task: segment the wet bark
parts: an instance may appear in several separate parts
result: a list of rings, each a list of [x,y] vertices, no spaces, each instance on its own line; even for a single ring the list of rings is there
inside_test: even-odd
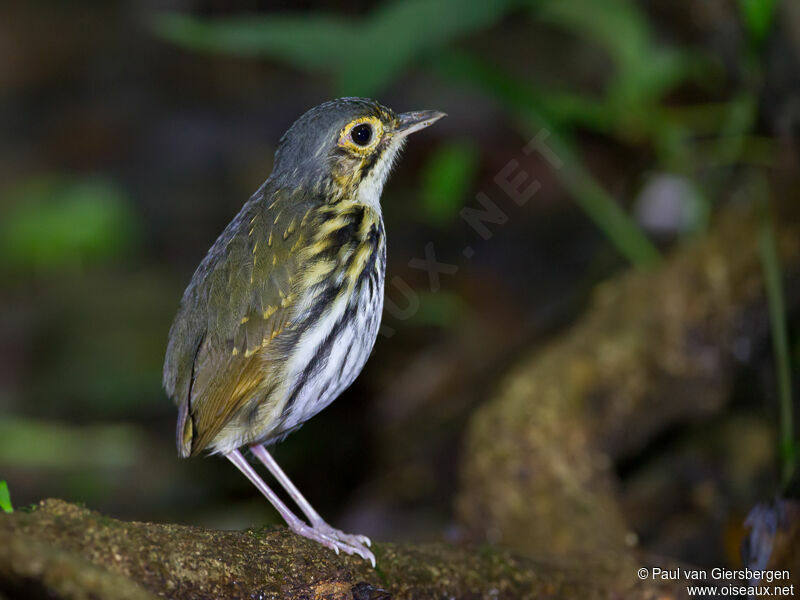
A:
[[[0,517],[0,598],[98,599],[105,598],[140,600],[156,598],[186,599],[225,598],[359,600],[430,598],[666,598],[679,597],[680,586],[638,581],[633,570],[622,578],[614,565],[576,563],[569,565],[526,558],[486,547],[457,547],[441,543],[417,544],[376,544],[377,570],[359,558],[340,556],[283,528],[239,531],[219,531],[176,525],[119,521],[59,500],[45,500],[31,511],[20,511]]]

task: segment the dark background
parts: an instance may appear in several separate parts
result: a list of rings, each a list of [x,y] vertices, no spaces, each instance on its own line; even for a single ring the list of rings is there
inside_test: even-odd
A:
[[[717,214],[729,205],[769,202],[769,189],[792,195],[797,174],[795,143],[800,124],[800,5],[790,2],[572,0],[482,3],[445,1],[396,3],[338,2],[78,2],[5,3],[0,9],[0,477],[7,481],[16,507],[57,496],[121,517],[236,528],[277,521],[277,515],[236,470],[219,458],[177,460],[174,444],[175,410],[160,388],[160,372],[169,325],[191,273],[221,230],[269,173],[278,138],[304,110],[338,95],[370,95],[398,111],[438,108],[450,116],[412,139],[382,195],[388,247],[387,314],[372,357],[354,387],[274,450],[278,461],[331,523],[385,540],[459,538],[452,516],[461,433],[473,409],[491,395],[495,382],[521,355],[554,338],[579,316],[596,284],[626,269],[654,267],[657,257],[705,233]],[[642,541],[678,557],[712,565],[734,554],[725,537],[726,514],[743,515],[754,501],[772,496],[778,484],[776,360],[767,342],[743,362],[731,411],[747,449],[742,486],[706,511],[707,521],[669,524],[692,532],[674,544],[655,524]],[[512,202],[493,179],[512,160],[542,187],[522,207]],[[478,208],[478,191],[494,199],[506,216],[485,239],[458,214],[465,207]],[[776,358],[789,363],[797,390],[800,349],[796,315],[789,314],[789,353]],[[522,148],[539,133],[569,169],[556,169],[539,153],[526,154]],[[430,246],[450,271],[433,280],[415,265]],[[666,448],[662,445],[620,466],[623,479]],[[705,492],[700,486],[675,503],[675,515]]]

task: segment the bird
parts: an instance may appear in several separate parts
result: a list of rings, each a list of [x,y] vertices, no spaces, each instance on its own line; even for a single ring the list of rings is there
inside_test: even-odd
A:
[[[163,388],[178,408],[176,439],[179,456],[185,458],[207,452],[225,457],[235,465],[273,505],[292,531],[337,552],[358,555],[376,565],[368,536],[345,533],[329,525],[303,496],[267,450],[270,445],[279,442],[336,399],[361,373],[377,338],[383,306],[386,245],[380,198],[386,181],[409,135],[429,126],[447,115],[431,109],[398,114],[372,99],[348,97],[329,101],[304,112],[281,137],[275,154],[272,172],[218,237],[190,279],[169,332],[163,371]],[[300,519],[266,483],[241,451],[249,449],[300,509],[307,520]]]

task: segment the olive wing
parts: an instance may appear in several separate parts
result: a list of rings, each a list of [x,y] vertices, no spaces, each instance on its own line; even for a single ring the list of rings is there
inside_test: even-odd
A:
[[[216,242],[198,269],[182,300],[181,308],[171,331],[165,370],[165,387],[180,407],[177,437],[179,453],[183,456],[198,454],[210,444],[237,411],[270,386],[282,362],[273,350],[273,341],[282,333],[291,329],[291,318],[296,299],[292,293],[294,281],[301,267],[299,255],[308,234],[307,225],[310,203],[294,195],[266,189],[249,201]]]

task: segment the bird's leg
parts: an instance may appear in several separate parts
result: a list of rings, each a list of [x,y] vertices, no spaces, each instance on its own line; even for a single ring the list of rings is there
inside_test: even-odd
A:
[[[290,529],[297,534],[317,542],[324,546],[333,550],[338,554],[340,550],[348,554],[356,554],[370,561],[375,566],[375,556],[361,544],[351,544],[337,536],[332,535],[319,528],[310,526],[297,517],[258,475],[239,450],[234,450],[224,455],[257,487],[257,488],[269,501],[275,508],[286,522]]]
[[[367,536],[356,534],[347,534],[328,525],[292,482],[263,445],[253,445],[250,450],[266,467],[301,509],[308,518],[313,528],[328,536],[333,537],[350,545],[360,547],[369,552],[364,546],[371,546],[371,541]],[[370,559],[374,564],[374,558]]]

